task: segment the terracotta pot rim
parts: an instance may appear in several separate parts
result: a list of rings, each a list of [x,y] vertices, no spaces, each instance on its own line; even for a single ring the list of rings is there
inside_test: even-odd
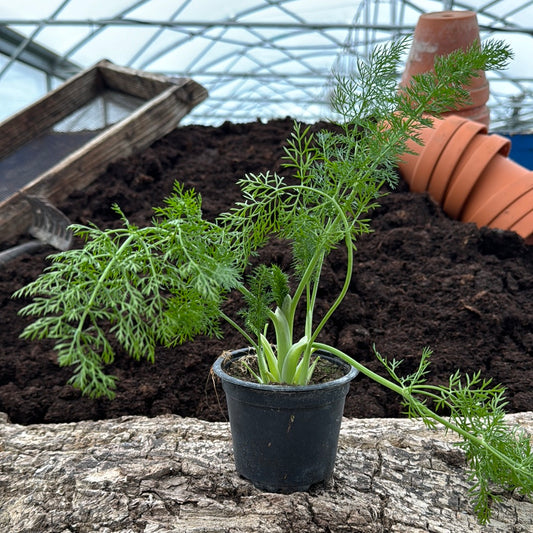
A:
[[[480,208],[467,218],[462,218],[466,222],[474,222],[480,226],[487,226],[493,222],[502,212],[512,205],[514,201],[526,194],[533,189],[533,176],[530,171],[525,171],[524,173],[503,186],[499,191],[491,196]]]
[[[489,99],[490,95],[490,90],[487,82],[483,87],[474,88],[470,85],[468,88],[470,103],[464,105],[460,110],[468,111],[472,111],[485,107]]]
[[[527,244],[533,244],[533,209],[527,213],[510,228],[511,231],[515,231],[517,233],[523,238],[525,239]]]
[[[489,136],[478,134],[471,142],[456,168],[454,175],[450,183],[450,187],[443,204],[444,210],[453,218],[459,218],[470,195],[477,181],[496,154],[500,153],[510,146],[509,139],[496,135],[489,135]]]
[[[442,11],[437,11],[426,13],[420,15],[420,19],[438,19],[436,20],[445,19],[451,19],[449,18],[460,19],[472,18],[477,14],[471,10],[444,10]]]
[[[487,129],[483,124],[472,121],[466,121],[458,127],[440,154],[431,174],[427,189],[434,200],[440,203],[446,198],[446,194],[452,177],[462,155],[467,149],[471,141],[480,133],[486,133]]]
[[[470,103],[466,103],[458,109],[452,108],[446,113],[454,111],[462,111],[467,117],[470,113],[475,114],[475,113],[480,114],[487,108],[487,103],[490,97],[490,89],[485,77],[481,86],[476,86],[476,81],[480,78],[473,78],[470,83],[466,88],[469,93],[469,99]]]
[[[414,192],[425,192],[429,183],[435,166],[442,151],[456,132],[463,124],[468,120],[454,115],[441,120],[437,128],[433,128],[433,133],[423,147],[412,173],[411,187]]]
[[[516,197],[496,216],[486,225],[493,226],[502,229],[510,229],[529,213],[529,212],[533,210],[533,185],[529,190]]]
[[[446,112],[445,115],[448,116],[456,115],[460,117],[465,118],[469,120],[483,124],[488,128],[490,124],[490,109],[485,105],[477,108],[467,109],[463,109]]]

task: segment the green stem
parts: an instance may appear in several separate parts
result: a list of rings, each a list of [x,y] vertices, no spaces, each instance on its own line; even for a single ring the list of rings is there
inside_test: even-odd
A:
[[[293,319],[299,302],[304,292],[308,286],[311,280],[312,275],[316,272],[317,266],[323,258],[324,253],[322,249],[317,249],[311,260],[307,266],[297,287],[293,296],[290,308],[290,315],[291,319]]]
[[[310,339],[312,334],[313,314],[316,299],[317,283],[315,282],[312,291],[308,283],[306,290],[306,301],[308,302],[305,321],[305,335]]]
[[[323,350],[337,356],[338,357],[343,360],[374,381],[390,389],[403,397],[404,395],[404,388],[383,377],[372,371],[340,350],[327,344],[318,342],[314,342],[313,347],[317,349]]]
[[[353,269],[353,244],[351,239],[351,235],[346,234],[345,238],[345,242],[347,250],[347,264],[345,280],[342,289],[316,328],[310,340],[311,344],[314,342],[323,328],[329,320],[331,316],[342,302],[348,291],[351,282]]]
[[[227,315],[221,311],[220,314],[223,319],[227,322],[246,339],[250,346],[254,348],[257,354],[261,351],[258,349],[258,345],[250,335],[237,323]]]
[[[315,340],[333,313],[343,300],[349,288],[351,280],[353,265],[353,246],[350,225],[346,216],[338,202],[330,195],[322,191],[318,191],[310,187],[303,185],[290,186],[281,189],[296,189],[305,190],[321,194],[327,200],[331,202],[337,212],[337,218],[330,225],[335,225],[337,220],[340,219],[345,229],[345,241],[348,254],[346,274],[346,278],[340,293],[313,333],[311,343]],[[308,265],[295,291],[288,318],[292,325],[298,304],[304,292],[310,283],[312,275],[316,272],[318,265],[320,265],[320,271],[325,255],[323,249],[318,248]],[[307,303],[309,308],[310,302]]]
[[[340,350],[326,344],[320,343],[314,343],[314,347],[318,349],[324,350],[337,356],[349,364],[374,381],[397,393],[410,403],[416,404],[418,412],[422,413],[424,418],[428,418],[433,420],[448,429],[456,433],[477,446],[482,447],[500,460],[514,471],[521,471],[520,467],[516,462],[509,458],[484,440],[467,431],[434,412],[412,395],[406,387],[402,387],[375,373]]]
[[[483,439],[476,436],[464,429],[439,415],[411,396],[412,399],[419,405],[420,411],[424,417],[429,417],[442,425],[447,429],[452,431],[462,436],[464,439],[469,441],[477,446],[482,447],[505,464],[512,470],[519,473],[522,469],[519,464],[518,464]]]

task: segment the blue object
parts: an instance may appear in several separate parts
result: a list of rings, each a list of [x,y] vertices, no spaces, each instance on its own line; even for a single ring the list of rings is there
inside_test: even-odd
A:
[[[512,144],[511,150],[509,158],[529,170],[533,170],[533,134],[507,134],[503,133],[502,135],[510,139]]]

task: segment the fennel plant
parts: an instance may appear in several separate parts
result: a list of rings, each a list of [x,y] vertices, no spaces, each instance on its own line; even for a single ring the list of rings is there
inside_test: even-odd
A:
[[[336,75],[331,101],[338,119],[334,127],[312,135],[309,128],[296,123],[287,144],[284,162],[289,178],[270,172],[246,175],[239,182],[243,198],[213,222],[203,219],[200,196],[178,183],[162,207],[156,208],[151,226],[139,228],[129,222],[118,206],[113,207],[123,220],[123,228],[102,230],[94,226],[73,225],[74,233],[85,241],[84,247],[52,255],[52,265],[36,280],[14,294],[19,297],[34,297],[21,313],[38,317],[22,333],[27,339],[54,338],[59,364],[74,367],[70,383],[91,397],[114,396],[115,378],[105,373],[105,365],[113,361],[115,341],[133,357],[154,360],[157,344],[172,346],[205,334],[219,337],[221,320],[238,330],[257,356],[257,370],[249,369],[257,381],[305,385],[311,379],[317,359],[312,356],[318,348],[332,353],[356,367],[361,373],[400,394],[410,416],[421,417],[430,428],[439,423],[460,435],[470,464],[478,516],[483,523],[490,518],[491,482],[530,494],[533,489],[532,461],[529,439],[522,431],[505,426],[503,391],[476,375],[462,379],[456,373],[445,387],[425,384],[430,352],[424,349],[417,372],[404,378],[397,375],[398,363],[376,354],[390,375],[390,380],[376,374],[345,353],[320,341],[320,334],[346,294],[351,281],[357,238],[371,231],[368,213],[378,205],[385,188],[396,185],[398,160],[406,150],[406,141],[417,137],[419,129],[431,124],[431,117],[469,99],[464,87],[477,71],[503,68],[511,55],[506,46],[496,40],[437,60],[434,72],[417,76],[411,85],[398,92],[396,72],[408,45],[407,39],[376,48],[368,60],[358,60],[353,75]],[[315,306],[323,263],[331,250],[344,245],[347,259],[343,286],[324,316],[315,316]],[[250,272],[248,268],[255,253],[274,236],[290,244],[293,260],[292,277],[276,265],[260,264]],[[230,291],[238,291],[244,301],[241,315],[230,318],[221,307]],[[297,311],[304,308],[304,324],[296,324]],[[443,407],[448,415],[437,413]]]

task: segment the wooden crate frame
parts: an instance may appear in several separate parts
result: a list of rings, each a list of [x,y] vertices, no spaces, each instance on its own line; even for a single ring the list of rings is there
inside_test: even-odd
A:
[[[27,231],[32,221],[30,206],[24,199],[24,195],[36,195],[57,204],[74,191],[83,189],[105,171],[109,163],[145,148],[174,129],[184,116],[207,97],[206,88],[188,78],[169,78],[115,65],[106,59],[72,78],[36,102],[0,124],[0,160],[12,154],[36,137],[44,134],[56,124],[97,97],[107,88],[147,101],[124,119],[112,125],[43,173],[33,179],[18,191],[0,203],[0,232],[2,243]]]

